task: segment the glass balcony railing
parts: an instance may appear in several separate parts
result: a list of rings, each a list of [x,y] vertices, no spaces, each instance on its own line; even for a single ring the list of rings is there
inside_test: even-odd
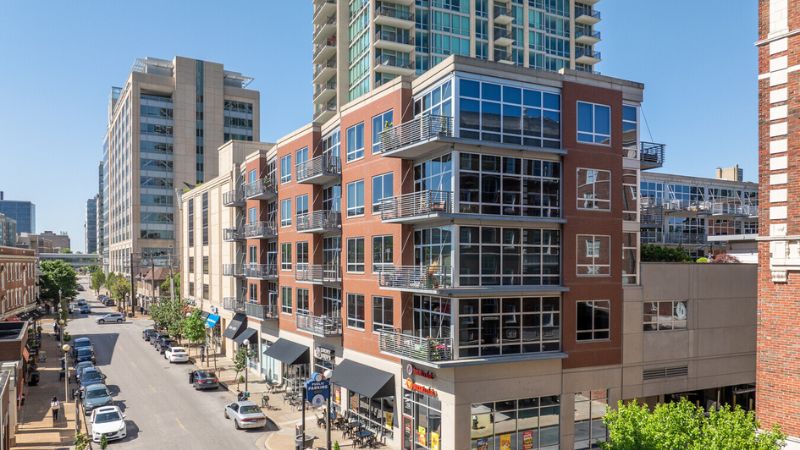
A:
[[[279,317],[279,313],[276,301],[265,305],[251,302],[247,302],[244,304],[245,314],[251,317],[262,320],[267,319],[276,319]]]
[[[381,40],[400,44],[409,45],[414,45],[414,38],[412,34],[407,32],[399,32],[382,29],[376,30],[376,40]]]
[[[383,5],[376,9],[376,15],[385,16],[407,21],[415,21],[414,15],[411,11],[402,9],[396,7]]]

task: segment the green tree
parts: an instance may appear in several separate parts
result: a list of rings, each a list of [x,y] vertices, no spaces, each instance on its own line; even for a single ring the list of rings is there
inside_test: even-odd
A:
[[[173,301],[165,299],[150,306],[150,314],[155,323],[157,329],[166,330],[168,334],[180,340],[183,335],[183,322],[186,317],[185,312],[185,303],[181,300],[177,298]]]
[[[159,288],[162,296],[169,297],[170,289],[170,280],[172,279],[174,283],[174,292],[176,298],[180,297],[180,274],[176,274],[169,276],[162,282]]]
[[[205,323],[202,318],[200,310],[195,309],[191,314],[183,319],[182,324],[183,329],[182,333],[184,337],[194,344],[198,344],[204,341],[206,336],[205,327]]]
[[[108,438],[107,438],[106,434],[102,434],[100,441],[100,446],[101,450],[106,450],[109,444]]]
[[[60,248],[59,253],[64,254],[72,254],[72,252],[70,248]]]
[[[131,291],[131,285],[129,280],[123,277],[115,277],[112,284],[107,286],[112,297],[116,300],[118,304],[122,304],[126,297]]]
[[[58,306],[59,290],[61,290],[61,295],[63,300],[74,297],[77,293],[77,275],[74,269],[66,262],[57,260],[49,260],[41,262],[40,266],[41,270],[40,283],[40,297],[50,301],[55,308]]]
[[[641,248],[641,262],[689,262],[693,261],[690,255],[682,248],[667,247],[651,244],[644,244]]]
[[[234,368],[236,372],[237,386],[237,391],[239,388],[239,383],[240,373],[245,370],[248,356],[247,349],[244,345],[240,345],[237,350],[234,356]]]
[[[95,265],[91,265],[87,267],[85,269],[87,273],[91,274],[93,273],[101,270],[99,266]]]
[[[758,425],[754,412],[745,412],[737,405],[733,410],[727,405],[722,408],[709,410],[707,415],[703,408],[694,405],[685,399],[681,401],[657,405],[651,413],[647,406],[633,401],[627,404],[619,402],[616,410],[609,410],[604,419],[609,435],[609,441],[603,444],[604,450],[672,450],[676,449],[699,450],[779,450],[784,446],[785,437],[777,427],[758,434]]]
[[[104,284],[106,280],[105,273],[99,270],[91,272],[91,288],[95,291],[96,295],[99,295],[99,290]]]

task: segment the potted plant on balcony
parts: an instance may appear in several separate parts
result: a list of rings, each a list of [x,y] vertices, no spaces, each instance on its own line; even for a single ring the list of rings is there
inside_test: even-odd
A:
[[[432,262],[428,267],[426,273],[426,287],[429,288],[438,289],[439,285],[440,265],[438,259]]]

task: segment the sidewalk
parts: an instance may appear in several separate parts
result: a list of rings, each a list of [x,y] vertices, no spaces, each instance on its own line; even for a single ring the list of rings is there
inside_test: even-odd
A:
[[[59,342],[54,338],[52,330],[53,318],[42,318],[40,322],[43,330],[42,337],[42,349],[48,357],[45,363],[39,363],[40,380],[38,386],[24,386],[23,391],[26,397],[25,403],[19,410],[19,421],[14,442],[12,442],[11,449],[25,450],[36,449],[68,449],[73,446],[75,435],[75,403],[71,399],[64,403],[64,380],[59,380],[60,360],[62,353]],[[59,412],[59,420],[53,423],[50,407],[50,403],[53,397],[57,397],[62,404],[62,408]],[[73,384],[69,386],[70,391],[75,388]]]

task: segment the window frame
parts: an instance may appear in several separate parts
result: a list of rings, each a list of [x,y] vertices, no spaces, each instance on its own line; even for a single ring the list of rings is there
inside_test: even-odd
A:
[[[611,277],[611,264],[612,240],[610,235],[576,234],[576,276],[581,277]],[[603,256],[602,252],[603,248],[602,240],[607,240],[606,249],[609,255]],[[596,261],[606,259],[608,263],[600,263]],[[588,242],[584,248],[582,245],[582,240]],[[590,238],[592,242],[591,246],[587,245]],[[584,255],[581,255],[581,249],[585,250]],[[591,261],[588,263],[581,263],[581,261]],[[595,253],[595,247],[597,247],[597,253]],[[585,273],[582,273],[582,269],[585,269]]]
[[[346,245],[346,273],[365,273],[365,237],[358,236],[347,238]],[[351,263],[351,256],[350,245],[352,241],[354,246],[354,251],[352,252],[353,258]],[[360,260],[359,262],[358,241],[361,241],[361,249]]]
[[[359,123],[351,126],[346,129],[346,162],[348,163],[363,159],[365,155],[364,134],[364,122]],[[351,129],[353,134],[351,137]]]
[[[290,182],[292,179],[291,161],[292,155],[288,154],[280,158],[280,184],[284,184]]]
[[[365,296],[362,294],[352,293],[348,293],[346,299],[346,326],[349,328],[364,331],[365,329]],[[353,307],[351,307],[351,297],[353,301]],[[360,310],[360,318],[359,315],[359,308]]]
[[[391,331],[394,329],[393,310],[394,312],[394,298],[389,296],[375,296],[373,295],[371,299],[372,301],[372,332],[377,333],[384,330]],[[388,322],[387,319],[387,311],[388,313]]]
[[[576,323],[575,333],[576,342],[581,343],[603,341],[609,341],[611,338],[611,301],[607,299],[601,300],[580,300],[576,302]],[[591,324],[591,329],[579,329],[581,307],[580,309],[580,304],[586,304],[590,307],[592,312],[590,320]],[[598,319],[596,313],[598,308],[597,303],[603,303],[607,304],[608,323],[608,328],[600,328],[596,327]],[[588,333],[590,337],[581,338],[581,334],[585,334]],[[605,333],[605,337],[601,336]]]
[[[365,203],[364,180],[360,179],[346,184],[347,195],[346,202],[346,218],[357,217],[365,216]],[[361,189],[361,202],[359,206],[358,202],[358,189],[359,185]],[[352,196],[350,190],[352,185],[354,191]],[[351,198],[354,203],[351,207]]]
[[[376,270],[376,266],[379,269],[390,268],[393,266],[394,248],[393,235],[390,234],[386,235],[376,235],[372,236],[372,272],[377,273],[382,270]],[[388,261],[384,259],[387,239],[391,245],[390,249],[391,253],[389,256]],[[375,243],[380,241],[379,250]]]
[[[291,198],[289,198],[280,200],[280,227],[288,227],[292,225],[292,219]]]
[[[280,244],[281,250],[281,271],[292,271],[292,242],[283,242]]]
[[[688,325],[689,315],[689,300],[661,300],[643,301],[642,331],[647,332],[680,331],[685,331],[689,329]],[[662,322],[661,315],[662,304],[669,304],[671,315],[668,321],[670,327],[664,326],[662,329],[662,325],[668,322]],[[683,319],[679,319],[676,311],[678,304],[683,304],[687,316]],[[654,313],[652,308],[654,304],[656,308]],[[683,326],[676,325],[683,321]],[[646,312],[650,306],[650,313]],[[649,316],[651,320],[646,320]],[[655,317],[655,322],[651,319]]]
[[[291,315],[293,311],[292,298],[292,288],[288,286],[281,286],[281,314],[287,314]]]
[[[586,211],[611,212],[611,207],[612,198],[611,179],[612,175],[611,170],[582,167],[576,168],[576,209]],[[599,183],[607,183],[607,199],[597,197]],[[606,179],[603,181],[597,181],[589,182],[589,172],[597,172],[596,177],[601,173],[605,173]],[[592,198],[580,197],[580,189],[591,185]],[[585,183],[581,184],[581,172],[586,171]],[[594,206],[584,206],[590,203]]]
[[[372,177],[372,190],[371,194],[372,198],[372,213],[379,213],[383,210],[382,206],[385,200],[394,197],[393,187],[394,177],[393,179],[394,172],[389,172],[378,175]],[[380,185],[380,194],[377,194],[376,183],[377,181]],[[387,187],[387,177],[389,182],[388,184],[389,196],[386,195]]]
[[[381,133],[387,129],[391,128],[393,125],[393,110],[390,109],[372,117],[371,121],[372,125],[372,131],[371,129],[372,139],[371,150],[372,154],[378,154],[382,153],[381,142]],[[388,127],[387,124],[387,117],[388,119]],[[378,126],[375,126],[377,122]]]
[[[612,146],[612,107],[608,105],[580,100],[576,100],[576,142],[580,144],[594,145],[608,147]],[[586,105],[591,106],[592,117],[591,115],[592,131],[582,131],[580,122],[581,120],[581,115],[580,113],[581,105]],[[597,131],[597,109],[608,109],[608,135]],[[583,140],[580,135],[585,135],[590,137],[592,141]],[[597,138],[605,138],[605,141],[598,141]]]

